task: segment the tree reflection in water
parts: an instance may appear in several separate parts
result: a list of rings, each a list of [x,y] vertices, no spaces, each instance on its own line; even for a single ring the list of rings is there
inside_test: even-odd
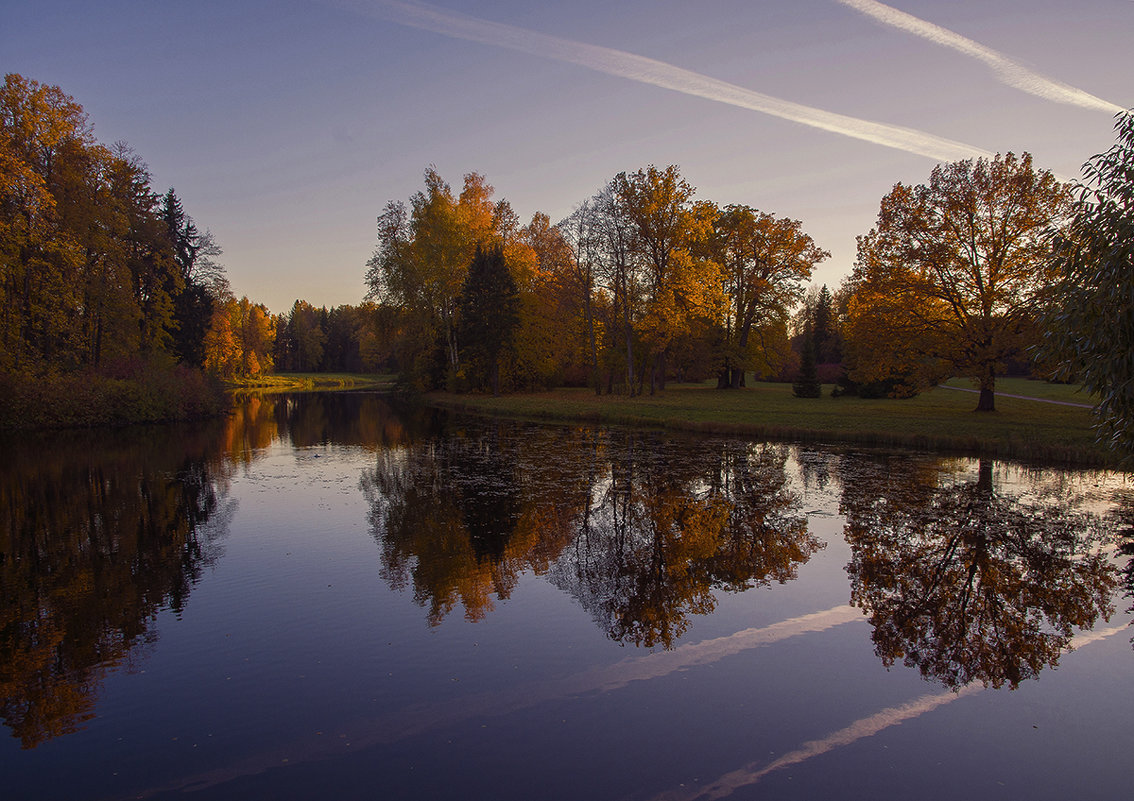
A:
[[[1054,667],[1077,629],[1090,629],[1099,617],[1107,619],[1113,610],[1110,600],[1119,583],[1117,572],[1100,550],[1108,539],[1108,529],[1098,517],[1057,503],[1026,500],[996,491],[992,461],[980,460],[977,480],[943,481],[946,464],[898,456],[870,466],[856,456],[844,459],[842,512],[846,515],[846,536],[853,553],[847,570],[852,582],[851,601],[869,614],[876,652],[888,667],[898,660],[953,689],[977,680],[994,688],[1036,677],[1045,666]]]
[[[480,619],[492,606],[492,598],[507,598],[522,571],[548,574],[555,584],[574,595],[612,639],[637,645],[670,647],[688,627],[687,615],[708,613],[715,607],[714,589],[741,590],[763,583],[788,580],[821,544],[810,535],[785,473],[788,447],[708,440],[675,442],[656,435],[619,431],[525,428],[488,424],[473,425],[459,435],[379,455],[379,465],[361,481],[371,505],[371,528],[382,550],[383,577],[395,588],[411,588],[435,626],[460,602],[468,619]]]
[[[1134,600],[1134,494],[1127,492],[1120,497],[1116,517],[1120,530],[1121,537],[1117,550],[1118,555],[1126,560],[1121,571],[1125,598]],[[1127,611],[1134,612],[1134,605]],[[1130,642],[1134,647],[1134,636]]]
[[[73,730],[92,717],[100,682],[108,670],[133,661],[156,636],[151,627],[157,612],[164,607],[179,612],[204,568],[216,558],[227,520],[225,465],[215,457],[230,431],[220,424],[189,428],[158,427],[134,432],[73,432],[9,442],[0,472],[0,716],[26,749]]]
[[[609,470],[592,489],[593,502],[571,547],[552,571],[552,580],[576,597],[613,640],[639,645],[670,647],[687,630],[690,614],[709,614],[715,607],[714,589],[741,591],[764,583],[788,581],[822,544],[807,532],[806,518],[799,512],[799,498],[789,490],[785,468],[788,452],[786,446],[754,445],[740,441],[668,442],[647,433],[610,432]]]

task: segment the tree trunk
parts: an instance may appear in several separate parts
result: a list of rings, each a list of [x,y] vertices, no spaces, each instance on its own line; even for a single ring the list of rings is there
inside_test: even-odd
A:
[[[601,375],[597,354],[597,345],[591,298],[591,294],[588,290],[584,303],[584,312],[591,362],[590,379],[597,396],[602,396]]]
[[[624,322],[625,328],[626,360],[626,367],[627,373],[626,377],[627,383],[627,394],[632,396],[634,393],[634,379],[633,352],[632,331],[628,317]]]
[[[995,382],[995,375],[993,366],[989,366],[986,370],[985,375],[981,376],[979,384],[980,393],[977,406],[974,411],[981,412],[990,412],[995,411],[995,402],[994,398]]]
[[[979,461],[978,483],[977,485],[982,497],[991,498],[993,491],[993,463],[991,459],[982,457]]]
[[[988,412],[995,411],[994,394],[994,390],[981,387],[979,396],[978,403],[974,411],[983,412]]]

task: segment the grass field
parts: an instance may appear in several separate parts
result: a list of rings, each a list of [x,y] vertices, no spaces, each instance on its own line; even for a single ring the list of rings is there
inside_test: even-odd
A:
[[[997,382],[996,413],[975,413],[976,394],[939,388],[908,400],[831,398],[829,385],[820,399],[795,399],[788,384],[757,384],[741,390],[716,390],[715,383],[672,385],[654,397],[597,396],[589,389],[571,389],[498,397],[430,393],[425,400],[434,405],[478,413],[537,420],[577,420],[616,425],[625,424],[773,438],[919,448],[1079,464],[1112,465],[1112,456],[1094,441],[1091,409],[1043,402],[1052,400],[1075,404],[1090,404],[1091,400],[1075,387],[1018,379],[1002,379]],[[968,381],[953,380],[951,387],[972,388]]]

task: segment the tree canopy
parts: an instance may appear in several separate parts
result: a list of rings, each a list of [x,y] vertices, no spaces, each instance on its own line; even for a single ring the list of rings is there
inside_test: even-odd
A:
[[[1047,322],[1046,354],[1062,362],[1061,375],[1081,381],[1088,392],[1098,396],[1099,435],[1128,459],[1134,456],[1134,364],[1130,361],[1134,348],[1134,113],[1122,113],[1115,123],[1117,142],[1110,150],[1094,157],[1084,165],[1085,182],[1078,185],[1070,223],[1057,234],[1052,266],[1059,280]]]
[[[994,410],[995,380],[1002,362],[1036,341],[1040,297],[1051,281],[1049,228],[1064,218],[1069,207],[1069,191],[1048,171],[1034,169],[1031,156],[1009,154],[991,159],[966,160],[935,167],[927,184],[913,186],[898,184],[883,199],[875,228],[858,240],[858,259],[849,283],[853,294],[848,309],[848,333],[853,379],[861,381],[896,379],[910,392],[950,375],[970,376],[981,389],[977,410]]]
[[[221,253],[210,233],[200,234],[172,189],[163,196],[153,191],[148,166],[124,144],[107,147],[97,142],[83,108],[57,87],[47,85],[10,73],[0,89],[0,372],[25,375],[84,369],[105,369],[137,358],[174,359],[200,366],[205,331],[213,302],[227,289],[220,267],[213,258]]]

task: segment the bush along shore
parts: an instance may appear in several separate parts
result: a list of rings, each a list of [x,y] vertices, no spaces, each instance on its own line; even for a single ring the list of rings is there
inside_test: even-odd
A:
[[[596,396],[592,390],[572,389],[497,397],[433,392],[424,396],[428,404],[457,411],[519,419],[649,427],[722,435],[880,447],[897,447],[1083,466],[1118,467],[1117,458],[1096,440],[1089,400],[1073,387],[1058,387],[1020,379],[998,381],[997,412],[974,412],[974,394],[940,388],[906,400],[830,397],[826,386],[822,398],[796,399],[789,384],[758,384],[743,390],[718,390],[707,385],[673,385],[655,396]],[[952,381],[954,388],[967,387],[966,381]]]
[[[88,371],[31,376],[19,374],[0,374],[0,430],[17,430],[101,426],[119,426],[142,423],[184,421],[219,416],[231,409],[231,397],[222,383],[197,370],[179,366],[166,368],[148,367],[111,374]]]

